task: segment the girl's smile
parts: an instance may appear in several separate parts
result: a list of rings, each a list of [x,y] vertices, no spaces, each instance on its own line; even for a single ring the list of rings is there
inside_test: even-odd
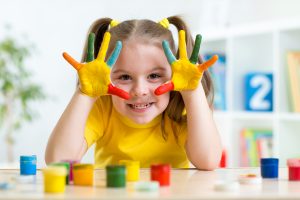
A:
[[[142,103],[128,104],[129,107],[135,112],[141,112],[141,113],[146,111],[152,106],[154,102],[149,102],[151,103]]]

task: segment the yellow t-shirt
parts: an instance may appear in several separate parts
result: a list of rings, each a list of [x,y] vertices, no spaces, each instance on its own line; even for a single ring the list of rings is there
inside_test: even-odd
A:
[[[98,99],[94,105],[90,113],[86,124],[85,133],[85,137],[88,147],[89,147],[96,142],[95,153],[95,166],[98,168],[102,168],[109,164],[118,164],[119,160],[127,159],[140,161],[140,166],[147,168],[156,163],[168,163],[175,168],[184,168],[189,167],[189,163],[184,146],[186,141],[187,129],[186,123],[180,126],[176,123],[171,121],[169,117],[165,117],[165,130],[168,136],[166,141],[163,137],[161,129],[161,121],[162,115],[160,115],[150,122],[146,124],[138,124],[123,116],[114,109],[110,96],[106,96]],[[175,126],[178,132],[178,141],[177,143],[173,133],[171,122]]]

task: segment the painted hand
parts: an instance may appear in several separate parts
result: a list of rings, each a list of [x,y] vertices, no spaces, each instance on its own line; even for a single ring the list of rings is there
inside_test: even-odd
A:
[[[116,44],[116,46],[112,54],[109,59],[105,63],[105,58],[111,37],[109,32],[106,32],[103,39],[98,55],[96,59],[94,59],[94,46],[95,34],[89,34],[87,56],[86,63],[79,63],[68,54],[64,52],[63,56],[68,63],[69,63],[77,70],[79,78],[81,92],[91,97],[97,97],[110,94],[112,95],[116,95],[122,98],[127,99],[130,97],[128,93],[116,87],[111,83],[110,76],[111,68],[115,63],[120,53],[122,46],[122,44],[119,40]]]
[[[203,75],[203,72],[211,66],[218,60],[218,56],[216,54],[206,62],[201,64],[197,64],[201,41],[201,35],[197,35],[194,48],[190,59],[188,59],[187,55],[185,37],[185,31],[181,30],[179,33],[179,60],[176,59],[171,50],[167,41],[163,41],[162,45],[166,56],[172,68],[172,79],[160,86],[155,90],[155,95],[160,95],[172,90],[180,91],[187,90],[194,90],[197,86]]]

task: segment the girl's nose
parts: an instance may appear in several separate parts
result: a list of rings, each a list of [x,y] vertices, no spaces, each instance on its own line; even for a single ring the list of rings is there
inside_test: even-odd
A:
[[[148,87],[147,83],[146,83],[143,81],[139,81],[133,86],[132,91],[132,96],[138,97],[147,96],[149,93],[150,88]]]

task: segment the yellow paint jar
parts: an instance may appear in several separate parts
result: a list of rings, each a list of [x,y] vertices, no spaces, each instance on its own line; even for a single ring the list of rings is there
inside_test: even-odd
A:
[[[67,171],[65,167],[61,166],[50,166],[45,168],[41,171],[43,171],[44,181],[44,191],[47,193],[63,193],[65,190],[66,181]]]
[[[129,181],[138,181],[140,176],[140,165],[139,161],[129,160],[120,160],[119,163],[121,165],[125,165],[126,167],[126,180]]]
[[[73,165],[73,181],[74,185],[79,185],[92,186],[94,181],[94,166],[91,164],[83,164],[79,163]]]

